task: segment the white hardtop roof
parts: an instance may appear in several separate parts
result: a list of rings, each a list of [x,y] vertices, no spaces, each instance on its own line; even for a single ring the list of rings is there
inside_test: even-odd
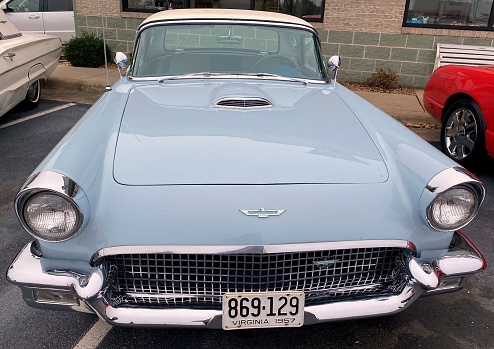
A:
[[[141,25],[153,21],[165,20],[210,19],[224,19],[264,21],[273,22],[278,22],[302,25],[312,27],[312,25],[300,18],[289,15],[272,12],[249,10],[225,9],[179,9],[162,11],[154,14],[147,18]]]

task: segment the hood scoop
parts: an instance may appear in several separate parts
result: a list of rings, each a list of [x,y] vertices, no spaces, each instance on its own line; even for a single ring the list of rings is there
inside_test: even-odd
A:
[[[274,107],[267,99],[255,97],[229,97],[227,98],[223,98],[214,103],[213,107],[216,108],[241,109],[249,109],[270,108]]]

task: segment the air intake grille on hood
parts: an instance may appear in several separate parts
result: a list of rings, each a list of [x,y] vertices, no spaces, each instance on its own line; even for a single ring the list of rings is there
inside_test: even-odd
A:
[[[243,109],[260,108],[271,108],[272,104],[268,100],[261,98],[226,98],[220,100],[215,103],[214,107],[219,108],[239,108]]]

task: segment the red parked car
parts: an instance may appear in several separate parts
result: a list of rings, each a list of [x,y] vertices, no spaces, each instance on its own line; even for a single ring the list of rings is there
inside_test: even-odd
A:
[[[426,110],[436,119],[441,122],[441,144],[443,152],[462,165],[470,165],[487,154],[494,158],[494,66],[484,66],[480,67],[470,66],[449,65],[436,69],[427,83],[423,99]]]

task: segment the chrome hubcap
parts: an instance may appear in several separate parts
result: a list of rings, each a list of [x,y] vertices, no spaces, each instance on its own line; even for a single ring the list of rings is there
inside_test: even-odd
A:
[[[461,108],[453,112],[446,123],[445,132],[445,142],[446,148],[450,156],[456,160],[460,160],[464,159],[470,155],[475,145],[477,137],[477,124],[473,114],[468,108]]]
[[[28,87],[27,95],[29,99],[34,101],[35,100],[37,99],[38,87],[39,82],[37,81],[36,81]]]

